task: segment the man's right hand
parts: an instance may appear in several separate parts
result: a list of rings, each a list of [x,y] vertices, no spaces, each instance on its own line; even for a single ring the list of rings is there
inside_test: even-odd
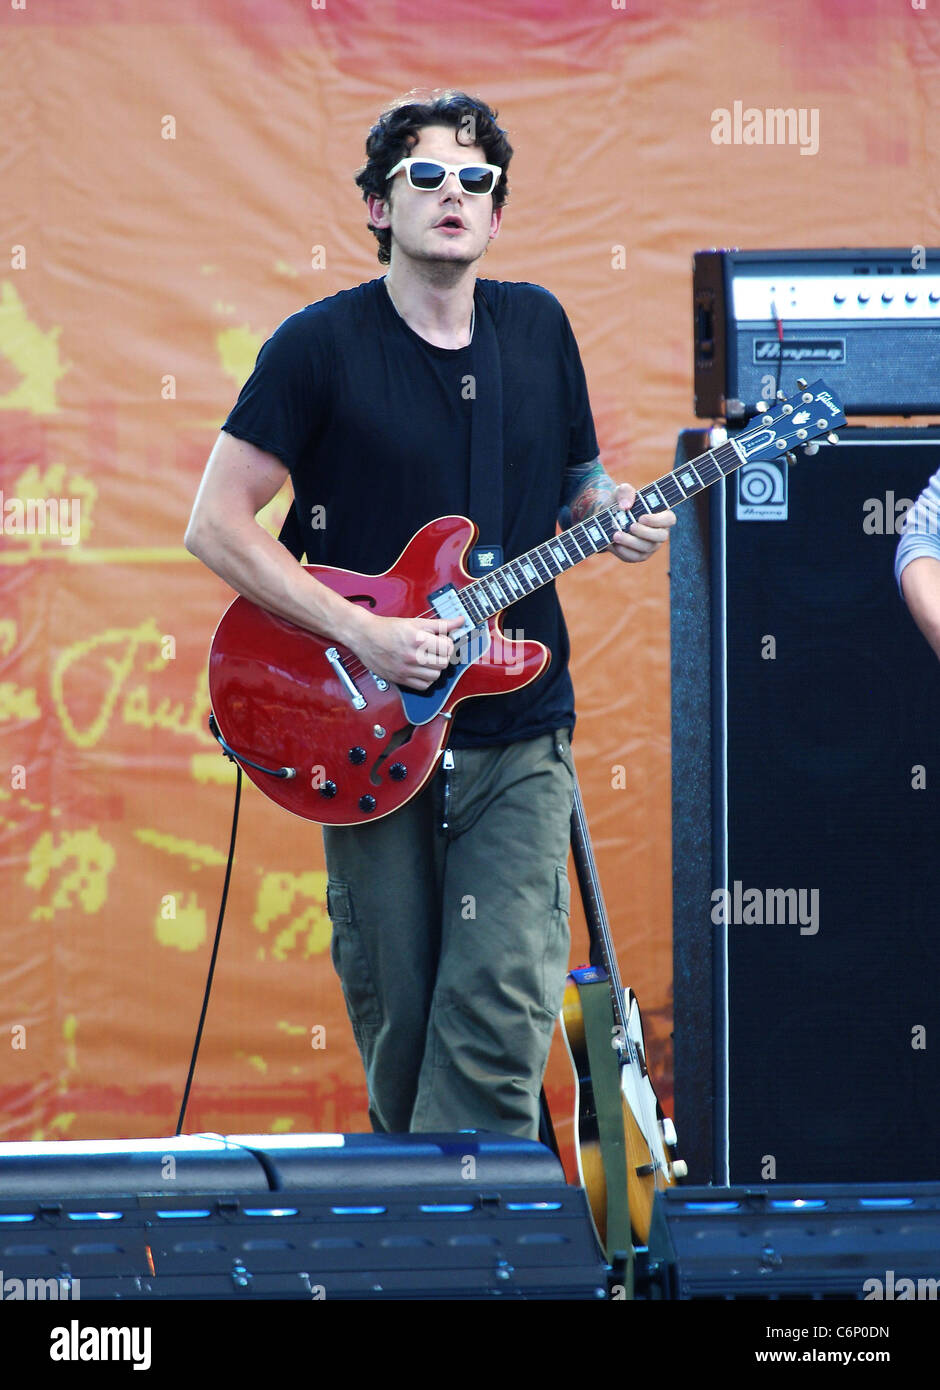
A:
[[[401,686],[416,690],[426,690],[453,661],[455,649],[449,633],[462,626],[463,619],[414,618],[410,619],[380,616],[360,609],[356,629],[345,642],[373,674]]]

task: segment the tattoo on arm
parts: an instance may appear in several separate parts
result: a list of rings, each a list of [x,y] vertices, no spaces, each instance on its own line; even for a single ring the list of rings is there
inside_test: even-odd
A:
[[[614,502],[616,494],[616,485],[606,472],[598,456],[589,462],[566,468],[563,481],[562,505],[559,514],[560,525],[566,529]]]

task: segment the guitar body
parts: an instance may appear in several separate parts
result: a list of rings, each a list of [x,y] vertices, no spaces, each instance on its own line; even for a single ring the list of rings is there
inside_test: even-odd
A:
[[[656,1192],[674,1184],[677,1178],[666,1137],[675,1140],[662,1112],[646,1067],[641,1014],[635,997],[629,989],[624,990],[622,1010],[628,1037],[616,1048],[618,1037],[612,1007],[598,1036],[589,1038],[589,1025],[582,1003],[582,990],[602,983],[610,989],[605,972],[594,967],[569,973],[561,1014],[563,1032],[576,1080],[575,1143],[579,1175],[588,1197],[592,1218],[601,1245],[606,1249],[608,1196],[590,1055],[608,1071],[607,1082],[618,1087],[627,1173],[627,1199],[634,1244],[647,1245]],[[678,1164],[680,1174],[685,1172],[685,1164]]]
[[[351,652],[286,621],[239,596],[226,610],[213,637],[209,661],[209,688],[212,707],[222,736],[239,756],[270,768],[294,768],[294,777],[277,778],[243,764],[247,776],[269,797],[291,813],[324,824],[359,824],[390,814],[415,795],[429,778],[444,745],[454,709],[463,698],[511,692],[533,681],[546,668],[551,654],[540,642],[507,640],[499,626],[500,614],[487,619],[464,644],[464,658],[454,663],[427,692],[412,692],[376,679]],[[463,561],[476,536],[476,526],[465,517],[452,516],[436,519],[417,532],[394,565],[376,577],[325,566],[306,566],[309,573],[336,592],[382,616],[413,617],[435,613],[428,596],[451,584],[458,591],[471,581]]]

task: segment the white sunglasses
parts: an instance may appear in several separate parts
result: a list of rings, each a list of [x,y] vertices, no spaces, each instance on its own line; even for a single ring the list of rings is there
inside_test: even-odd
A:
[[[503,171],[499,166],[488,164],[449,165],[435,160],[412,157],[403,159],[387,174],[388,181],[404,168],[410,186],[420,191],[435,191],[442,187],[449,174],[456,174],[463,192],[474,195],[485,195],[492,192]]]

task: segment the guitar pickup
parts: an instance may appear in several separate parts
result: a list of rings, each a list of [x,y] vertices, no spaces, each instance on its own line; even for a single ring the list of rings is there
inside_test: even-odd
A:
[[[471,617],[461,600],[459,593],[453,585],[449,584],[428,595],[428,599],[438,617],[444,620],[458,618],[463,619],[463,627],[452,631],[449,635],[452,641],[467,635],[479,626]]]

